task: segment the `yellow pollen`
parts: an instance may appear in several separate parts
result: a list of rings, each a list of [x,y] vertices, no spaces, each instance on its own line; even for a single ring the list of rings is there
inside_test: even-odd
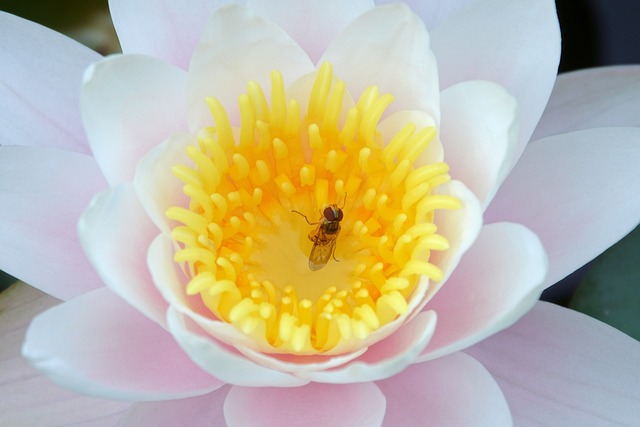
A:
[[[301,355],[353,352],[370,333],[407,314],[419,282],[443,280],[443,272],[429,260],[432,251],[446,251],[450,244],[438,233],[434,220],[437,210],[461,208],[458,198],[433,193],[438,186],[450,180],[447,163],[420,164],[417,160],[437,135],[435,127],[418,128],[410,122],[394,135],[384,137],[377,126],[394,97],[371,85],[352,107],[345,83],[336,79],[328,62],[319,68],[309,95],[307,112],[302,112],[296,99],[287,99],[282,74],[271,72],[271,92],[268,98],[256,82],[248,82],[247,93],[238,97],[240,124],[232,125],[223,106],[214,98],[205,98],[216,126],[198,131],[197,144],[186,149],[192,165],[175,165],[171,172],[184,183],[183,191],[189,200],[188,206],[170,206],[165,215],[179,223],[170,234],[178,246],[174,259],[188,276],[185,294],[201,298],[213,318],[229,323],[254,340],[263,352]]]

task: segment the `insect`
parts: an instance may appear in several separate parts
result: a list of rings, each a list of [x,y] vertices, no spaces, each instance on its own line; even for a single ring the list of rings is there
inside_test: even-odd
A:
[[[308,224],[313,225],[318,225],[317,229],[309,233],[309,239],[313,242],[313,246],[309,256],[309,268],[314,271],[323,268],[331,257],[338,262],[334,254],[337,238],[341,229],[340,222],[343,218],[343,210],[335,204],[331,204],[325,208],[318,222],[309,222],[307,216],[296,210],[291,211],[304,217]]]

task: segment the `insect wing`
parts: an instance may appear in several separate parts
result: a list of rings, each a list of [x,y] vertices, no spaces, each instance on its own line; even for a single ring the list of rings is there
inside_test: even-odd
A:
[[[322,241],[316,240],[309,256],[309,267],[311,270],[316,271],[322,268],[326,265],[328,261],[331,257],[335,248],[336,242],[336,238],[332,238],[327,241]]]

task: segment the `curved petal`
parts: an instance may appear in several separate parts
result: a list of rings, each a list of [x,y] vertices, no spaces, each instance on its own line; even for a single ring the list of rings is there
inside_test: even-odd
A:
[[[459,426],[512,426],[512,421],[508,405],[503,394],[489,372],[478,362],[464,353],[456,353],[446,357],[428,362],[413,365],[400,374],[377,383],[387,399],[387,412],[383,425],[388,427],[429,425],[454,427]]]
[[[186,69],[208,19],[215,9],[234,0],[191,0],[187,2],[145,0],[132,2],[125,0],[109,0],[110,12],[123,52],[127,54],[143,54],[152,56]],[[144,19],[143,24],[140,17]]]
[[[386,111],[386,115],[399,110],[418,110],[426,112],[439,123],[439,93],[437,67],[434,56],[429,48],[429,37],[423,23],[405,4],[394,4],[377,7],[363,14],[354,21],[337,37],[318,62],[328,61],[332,62],[336,75],[345,81],[347,87],[354,97],[358,98],[368,86],[375,85],[379,87],[381,93],[391,93],[395,100]]]
[[[235,6],[226,6],[216,11],[208,23],[190,64],[188,90],[189,123],[191,131],[195,132],[203,127],[213,125],[213,119],[204,99],[209,96],[217,98],[226,109],[232,123],[238,123],[238,96],[246,91],[247,82],[256,81],[265,91],[269,100],[270,76],[271,70],[279,70],[282,74],[285,83],[290,83],[315,69],[307,54],[277,25],[258,16],[247,8]]]
[[[539,236],[549,256],[550,268],[546,283],[553,284],[589,261],[624,236],[638,224],[640,208],[640,194],[637,190],[640,186],[640,128],[600,128],[549,137],[529,144],[519,163],[508,177],[485,214],[486,222],[507,221],[524,224]]]
[[[200,396],[183,399],[168,401],[135,403],[121,418],[117,426],[126,427],[174,427],[179,426],[200,427],[225,426],[223,410],[223,405],[230,388],[229,386],[224,386],[214,391]]]
[[[67,37],[34,23],[0,11],[0,38],[2,45],[0,52],[0,109],[0,145],[25,145],[48,146],[83,153],[89,153],[80,118],[79,105],[79,83],[85,68],[91,63],[99,59],[100,55]]]
[[[168,324],[170,330],[178,342],[193,360],[197,364],[212,375],[230,384],[255,387],[267,386],[286,387],[298,387],[309,382],[298,378],[291,375],[263,367],[251,361],[230,347],[208,336],[193,320],[179,312],[174,307],[170,307],[168,314]]]
[[[465,255],[452,276],[426,307],[438,313],[438,326],[432,339],[420,359],[425,360],[433,359],[467,347],[511,325],[531,308],[538,299],[543,289],[542,285],[546,274],[548,262],[540,241],[533,233],[521,225],[508,223],[497,223],[484,226],[476,242]]]
[[[486,81],[471,81],[453,85],[442,92],[441,97],[442,116],[440,133],[445,152],[447,163],[451,166],[450,174],[467,185],[486,207],[509,171],[512,161],[513,152],[517,144],[516,101],[500,85]]]
[[[79,237],[90,260],[108,287],[132,306],[157,323],[164,326],[166,317],[167,304],[153,284],[149,271],[146,266],[147,250],[159,231],[151,222],[139,203],[132,184],[122,184],[97,196],[82,216],[79,223]]]
[[[208,375],[193,364],[166,331],[137,312],[106,288],[93,291],[48,310],[35,318],[28,329],[22,352],[27,360],[56,383],[85,394],[115,399],[142,400],[162,400],[199,395],[219,388],[223,383]]]
[[[512,327],[466,350],[470,354],[486,366],[496,379],[505,394],[517,425],[635,425],[640,418],[640,372],[637,367],[640,356],[640,343],[617,330],[583,314],[540,301],[533,310]]]
[[[640,127],[640,66],[615,66],[582,70],[559,75],[547,106],[533,136],[533,140],[566,132],[598,127]]]
[[[130,402],[108,401],[79,395],[59,387],[37,372],[20,354],[20,349],[27,326],[33,317],[60,301],[22,283],[18,283],[0,294],[0,334],[2,342],[0,349],[0,393],[0,412],[2,416],[2,423],[8,426],[26,426],[63,425],[107,427],[114,425],[121,413],[129,407]]]
[[[82,154],[42,147],[0,146],[0,239],[3,243],[0,247],[0,264],[3,270],[58,298],[68,299],[101,286],[102,282],[88,261],[76,234],[76,223],[81,213],[94,194],[104,189],[106,184],[93,158]]]
[[[266,0],[248,0],[247,5],[259,15],[273,21],[285,30],[307,53],[313,62],[317,61],[332,41],[339,33],[343,29],[357,17],[374,6],[373,0],[361,0],[345,2],[340,0],[334,0],[319,2],[314,2],[291,0],[275,2]]]
[[[188,198],[184,194],[182,190],[184,183],[174,176],[170,169],[177,165],[193,166],[194,162],[187,154],[186,150],[189,145],[197,146],[197,140],[193,135],[186,133],[176,133],[153,149],[139,162],[134,179],[134,186],[140,203],[151,220],[163,233],[168,234],[176,224],[167,218],[165,212],[169,207],[178,205],[183,206],[188,206]]]
[[[467,4],[475,0],[448,0],[444,2],[441,0],[405,0],[404,3],[408,4],[415,13],[420,16],[425,23],[428,29],[431,30],[444,21],[451,15],[459,10]],[[394,3],[397,0],[376,0],[376,4]]]
[[[385,397],[374,383],[334,385],[312,383],[305,386],[296,388],[256,388],[234,387],[230,390],[224,405],[224,412],[228,427],[256,427],[303,426],[334,426],[367,427],[381,426],[385,411]]]
[[[156,59],[137,55],[123,55],[110,57],[96,64],[87,70],[81,96],[81,105],[82,115],[92,152],[111,185],[132,180],[138,160],[152,148],[175,132],[186,130],[186,72]]]
[[[446,88],[458,82],[480,79],[498,82],[516,98],[519,109],[519,142],[514,152],[516,160],[528,141],[545,107],[554,84],[560,56],[560,36],[554,0],[533,1],[525,0],[480,0],[471,3],[448,18],[431,33],[432,47],[438,61],[441,87]]]
[[[358,382],[374,381],[392,376],[400,372],[412,363],[429,342],[436,327],[436,316],[434,312],[425,312],[417,315],[387,338],[369,347],[367,351],[360,357],[344,366],[335,369],[313,372],[297,372],[298,376],[316,382],[323,382],[339,384]]]

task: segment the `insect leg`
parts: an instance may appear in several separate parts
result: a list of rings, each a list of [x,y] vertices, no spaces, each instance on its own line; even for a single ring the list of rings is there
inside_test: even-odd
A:
[[[293,210],[291,211],[300,215],[305,218],[306,222],[310,225],[316,225],[320,223],[318,222],[313,222],[313,223],[308,220],[307,216],[300,212],[296,210]]]

